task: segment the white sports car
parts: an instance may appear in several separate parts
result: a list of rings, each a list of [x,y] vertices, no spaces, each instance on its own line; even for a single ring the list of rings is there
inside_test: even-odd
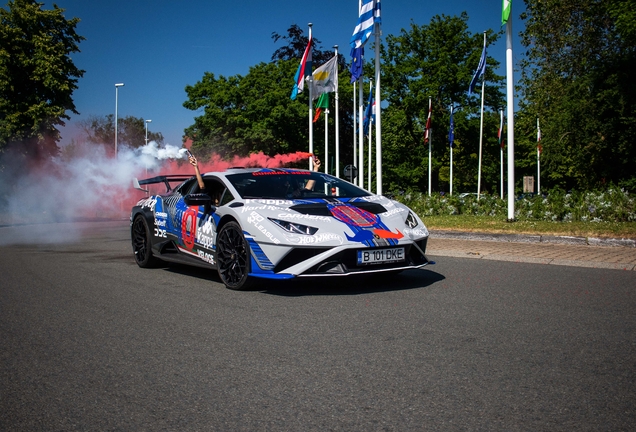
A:
[[[430,263],[425,254],[429,233],[421,219],[405,205],[383,196],[375,195],[334,176],[306,170],[256,168],[252,169],[232,169],[204,174],[205,193],[201,193],[196,178],[181,175],[161,176],[133,182],[137,188],[154,183],[165,183],[167,190],[166,194],[153,195],[139,201],[133,208],[130,216],[132,245],[135,259],[139,267],[152,267],[164,261],[185,263],[217,270],[221,280],[230,289],[244,289],[258,279],[287,279],[299,277],[334,277],[377,272],[395,272],[422,267]],[[176,188],[170,188],[173,182],[181,182]]]

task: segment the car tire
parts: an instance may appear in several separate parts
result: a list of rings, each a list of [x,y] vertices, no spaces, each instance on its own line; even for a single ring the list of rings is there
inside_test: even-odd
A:
[[[156,267],[161,261],[153,255],[151,247],[150,234],[150,230],[147,222],[143,215],[139,215],[135,217],[131,230],[131,234],[132,246],[136,263],[142,268],[149,268]]]
[[[221,280],[229,289],[238,290],[244,290],[252,285],[252,280],[248,275],[250,267],[250,251],[249,246],[238,223],[231,221],[222,226],[217,238],[217,267],[219,276]]]

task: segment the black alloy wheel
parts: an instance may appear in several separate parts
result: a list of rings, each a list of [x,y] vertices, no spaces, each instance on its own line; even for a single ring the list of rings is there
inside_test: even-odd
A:
[[[217,261],[218,273],[222,281],[228,289],[239,290],[245,289],[252,283],[248,276],[250,252],[247,242],[239,225],[236,222],[232,221],[224,225],[218,234],[217,243]]]
[[[154,267],[160,262],[157,258],[153,256],[150,239],[150,231],[146,219],[141,215],[139,215],[134,219],[131,231],[131,236],[132,244],[135,260],[139,267],[144,268],[149,268]]]

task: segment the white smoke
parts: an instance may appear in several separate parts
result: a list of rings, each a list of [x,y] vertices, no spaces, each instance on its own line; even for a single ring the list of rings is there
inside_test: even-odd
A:
[[[184,160],[188,150],[171,145],[160,146],[152,140],[146,145],[136,149],[120,146],[117,158],[107,156],[102,146],[86,145],[74,156],[65,155],[55,158],[45,166],[34,170],[28,175],[23,175],[26,162],[23,157],[4,158],[4,170],[0,172],[0,183],[6,185],[13,185],[0,192],[0,227],[2,231],[24,225],[93,220],[122,220],[127,218],[133,202],[145,196],[142,192],[132,189],[132,179],[158,175],[166,160]],[[20,229],[21,236],[0,234],[0,244],[16,243],[72,241],[78,237],[49,235],[45,239],[38,233],[39,228]],[[189,163],[182,172],[190,171]]]

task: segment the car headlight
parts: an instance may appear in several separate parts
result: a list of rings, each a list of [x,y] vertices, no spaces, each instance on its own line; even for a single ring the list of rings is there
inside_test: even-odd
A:
[[[304,225],[289,221],[270,218],[267,218],[272,222],[280,227],[286,231],[297,234],[311,235],[315,234],[319,229],[314,227]]]
[[[417,218],[415,216],[410,210],[405,221],[406,225],[410,228],[415,228],[418,224]]]

